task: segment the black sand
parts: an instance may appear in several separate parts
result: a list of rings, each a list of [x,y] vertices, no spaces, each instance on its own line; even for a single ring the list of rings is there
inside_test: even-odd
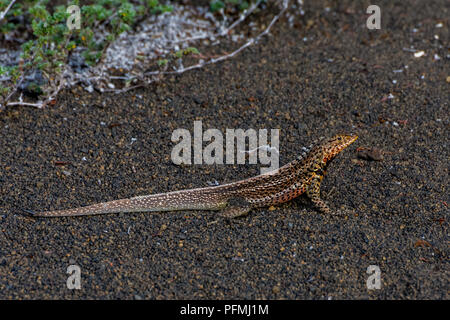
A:
[[[158,85],[120,95],[88,93],[80,88],[63,92],[55,105],[43,110],[27,108],[8,108],[0,117],[0,299],[23,298],[221,299],[228,298],[308,299],[448,299],[449,281],[448,241],[449,79],[449,3],[437,1],[378,1],[382,11],[382,30],[369,31],[365,26],[367,4],[354,1],[307,1],[305,17],[290,28],[285,18],[273,28],[273,35],[228,61],[176,77],[168,77]],[[193,120],[203,120],[203,128],[255,128],[280,128],[281,165],[291,160],[315,138],[341,132],[356,132],[361,137],[331,164],[322,188],[323,196],[332,208],[345,210],[345,217],[334,217],[318,214],[304,197],[271,210],[255,210],[248,216],[229,223],[210,212],[186,212],[155,214],[137,213],[75,218],[35,219],[22,215],[20,208],[38,210],[61,209],[132,196],[203,186],[209,181],[229,182],[259,174],[259,167],[254,165],[206,165],[176,166],[170,160],[172,131],[178,128],[193,130]],[[68,290],[66,268],[72,264],[80,265],[82,275],[81,290]],[[382,289],[369,291],[366,287],[368,265],[378,265],[381,270]],[[379,148],[383,153],[383,161],[359,160],[356,148]],[[426,55],[418,58],[402,48],[425,50]],[[70,162],[58,166],[56,161]]]

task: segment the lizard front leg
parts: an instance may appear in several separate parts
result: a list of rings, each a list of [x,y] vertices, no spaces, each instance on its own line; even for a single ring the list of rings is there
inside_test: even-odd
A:
[[[331,211],[327,204],[320,198],[320,185],[323,178],[323,175],[317,174],[312,178],[312,180],[309,186],[307,187],[306,194],[311,200],[314,205],[320,212],[328,214],[332,212]]]

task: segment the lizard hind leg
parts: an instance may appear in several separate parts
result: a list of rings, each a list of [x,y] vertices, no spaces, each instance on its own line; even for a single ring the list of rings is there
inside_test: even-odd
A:
[[[306,195],[310,198],[315,207],[321,212],[327,214],[331,213],[331,209],[328,206],[320,197],[320,186],[323,176],[319,175],[316,175],[312,180],[306,191]]]
[[[248,213],[252,208],[251,204],[248,201],[241,197],[234,197],[230,199],[229,199],[227,203],[227,205],[224,210],[220,213],[222,217],[229,218],[235,218],[241,216],[247,215]]]

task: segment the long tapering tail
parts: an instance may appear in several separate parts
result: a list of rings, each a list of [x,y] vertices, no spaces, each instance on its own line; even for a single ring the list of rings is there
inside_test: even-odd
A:
[[[33,216],[40,217],[54,217],[73,216],[94,215],[111,213],[130,212],[155,212],[166,211],[189,210],[219,210],[226,206],[226,198],[223,193],[217,192],[218,187],[203,188],[184,190],[136,197],[127,199],[122,199],[75,208],[71,209],[41,212],[34,212],[27,210],[23,210]]]

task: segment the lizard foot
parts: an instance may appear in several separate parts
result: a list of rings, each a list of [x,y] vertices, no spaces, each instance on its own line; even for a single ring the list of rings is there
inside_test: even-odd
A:
[[[229,218],[235,218],[241,216],[247,215],[248,213],[252,208],[249,202],[242,198],[238,197],[239,198],[233,198],[228,201],[227,206],[224,210],[220,213],[222,217]]]
[[[316,209],[320,212],[326,214],[333,214],[333,212],[328,206],[325,202],[318,197],[313,197],[312,196],[311,201]]]

